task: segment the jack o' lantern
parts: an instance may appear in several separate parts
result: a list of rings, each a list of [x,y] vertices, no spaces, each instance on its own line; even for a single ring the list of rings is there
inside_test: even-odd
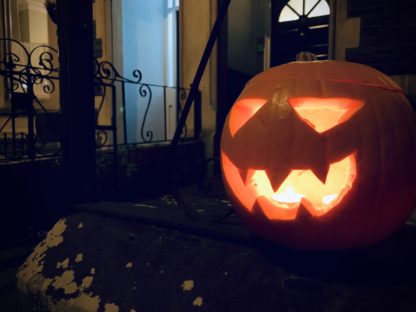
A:
[[[335,61],[315,61],[311,62],[294,62],[273,68],[256,76],[250,80],[233,106],[226,120],[221,141],[221,158],[223,178],[228,196],[236,211],[256,234],[299,249],[342,249],[364,246],[384,238],[398,228],[411,213],[416,202],[416,120],[412,109],[399,86],[389,78],[373,68],[359,64]]]

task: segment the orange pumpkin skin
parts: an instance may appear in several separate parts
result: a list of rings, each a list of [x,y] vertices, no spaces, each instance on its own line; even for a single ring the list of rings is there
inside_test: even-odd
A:
[[[299,249],[329,250],[354,248],[369,245],[391,234],[409,217],[416,204],[416,122],[414,112],[400,88],[389,78],[373,68],[359,64],[335,61],[316,61],[312,62],[295,62],[276,67],[260,74],[250,80],[230,111],[225,122],[221,142],[221,161],[224,184],[230,201],[238,214],[255,233],[267,239]]]

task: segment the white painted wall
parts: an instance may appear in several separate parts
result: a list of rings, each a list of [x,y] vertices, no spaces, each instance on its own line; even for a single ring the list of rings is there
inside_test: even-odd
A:
[[[20,34],[21,37],[20,40],[26,43],[37,44],[48,44],[48,19],[47,12],[44,5],[44,1],[40,0],[18,0],[17,4],[19,14]]]

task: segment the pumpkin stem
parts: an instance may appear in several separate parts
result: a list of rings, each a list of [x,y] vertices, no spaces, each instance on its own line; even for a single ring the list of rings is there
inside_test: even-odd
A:
[[[303,51],[296,55],[296,60],[299,61],[316,61],[317,59],[317,55],[311,52]]]

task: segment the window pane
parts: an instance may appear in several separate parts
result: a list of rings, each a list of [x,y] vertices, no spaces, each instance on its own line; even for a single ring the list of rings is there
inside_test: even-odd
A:
[[[304,14],[303,13],[303,0],[291,0],[287,3],[300,15]]]
[[[279,22],[291,21],[299,19],[299,16],[294,13],[291,9],[286,6],[282,9],[282,10],[279,17]]]
[[[305,14],[307,14],[315,5],[316,4],[322,0],[306,0],[305,3]]]
[[[320,16],[329,15],[330,13],[329,7],[326,1],[322,0],[308,16],[309,17],[315,17]]]

